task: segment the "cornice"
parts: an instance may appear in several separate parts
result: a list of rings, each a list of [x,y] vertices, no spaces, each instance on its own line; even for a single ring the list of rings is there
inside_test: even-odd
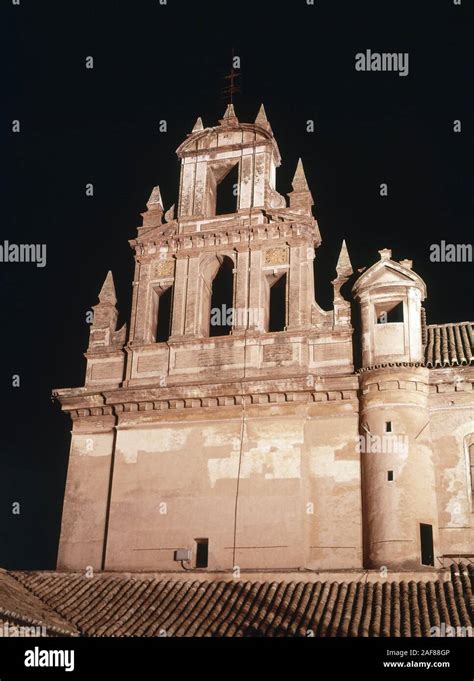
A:
[[[418,368],[425,368],[424,362],[387,362],[373,365],[367,367],[363,367],[357,370],[357,373],[360,374],[367,372],[374,371],[381,369],[392,368],[401,368],[405,367]]]
[[[355,400],[357,396],[357,390],[340,391],[297,392],[293,391],[281,393],[275,392],[267,392],[243,395],[225,395],[213,397],[190,397],[182,399],[177,398],[148,401],[144,399],[130,402],[119,402],[101,407],[82,408],[67,410],[73,419],[113,415],[118,416],[123,413],[132,412],[166,411],[170,410],[212,408],[238,406],[291,404],[323,403],[328,402]]]
[[[155,386],[107,389],[101,391],[89,392],[84,388],[56,390],[53,395],[61,404],[63,410],[70,413],[73,419],[89,417],[116,416],[124,412],[139,412],[226,407],[248,405],[307,404],[353,400],[357,398],[358,380],[354,373],[337,377],[320,378],[316,376],[312,377],[315,385],[308,387],[308,377],[301,377],[297,379],[282,379],[277,382],[273,380],[219,384],[176,386],[160,388]]]
[[[319,235],[315,226],[315,221],[306,221],[302,218],[297,220],[264,223],[249,227],[240,222],[233,227],[225,226],[220,229],[211,229],[197,232],[179,233],[168,235],[157,233],[154,237],[148,234],[146,241],[133,240],[129,242],[136,252],[137,258],[149,256],[155,254],[150,252],[150,248],[167,246],[168,250],[174,253],[181,251],[199,250],[225,246],[233,246],[241,243],[258,242],[263,245],[268,241],[274,241],[280,239],[305,240],[318,241]]]

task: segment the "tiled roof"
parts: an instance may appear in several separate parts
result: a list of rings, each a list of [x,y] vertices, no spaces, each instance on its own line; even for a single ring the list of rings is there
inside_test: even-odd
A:
[[[0,627],[7,625],[11,627],[43,627],[46,631],[46,635],[51,636],[78,635],[78,630],[33,593],[26,589],[6,571],[0,569]]]
[[[451,581],[349,581],[345,582],[281,581],[210,581],[167,579],[136,575],[98,575],[91,578],[76,574],[54,573],[14,573],[17,580],[86,636],[307,636],[310,629],[317,636],[429,636],[431,626],[473,627],[474,623],[474,567],[452,566]]]
[[[427,342],[425,352],[425,365],[431,368],[462,365],[466,365],[474,363],[474,323],[470,322],[462,322],[457,323],[438,325],[427,325]]]

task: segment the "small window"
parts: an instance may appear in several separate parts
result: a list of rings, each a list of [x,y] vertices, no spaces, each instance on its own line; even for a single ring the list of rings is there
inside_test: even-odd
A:
[[[208,568],[208,538],[202,538],[200,539],[196,539],[196,568]]]
[[[434,566],[434,558],[433,535],[432,525],[421,523],[420,526],[421,554],[421,561],[422,565]]]
[[[403,301],[398,302],[399,303],[376,304],[375,308],[376,314],[376,324],[397,323],[403,323],[404,319],[403,306]]]
[[[387,421],[385,424],[385,432],[390,433],[392,432],[392,423],[391,421]]]
[[[394,479],[393,470],[389,470],[387,474],[387,480],[389,481],[393,481]]]

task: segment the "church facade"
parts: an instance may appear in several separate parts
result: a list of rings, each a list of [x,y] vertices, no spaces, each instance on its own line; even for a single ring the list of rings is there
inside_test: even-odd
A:
[[[204,128],[200,119],[177,151],[181,169],[178,203],[165,211],[158,186],[153,190],[132,245],[136,262],[130,324],[117,330],[117,302],[111,272],[102,286],[91,326],[84,387],[54,390],[54,395],[72,419],[72,435],[58,559],[58,570],[173,571],[188,569],[217,570],[348,570],[353,569],[434,570],[452,562],[474,558],[474,323],[428,324],[423,307],[427,287],[408,260],[394,261],[389,249],[353,283],[352,296],[361,316],[361,361],[355,366],[351,303],[344,287],[354,273],[344,242],[337,262],[332,310],[323,310],[316,302],[313,263],[321,238],[302,164],[298,163],[288,199],[276,191],[276,170],[281,161],[278,146],[262,106],[254,123],[240,123],[231,104],[216,127]],[[235,203],[231,212],[219,210],[220,190],[235,175]]]

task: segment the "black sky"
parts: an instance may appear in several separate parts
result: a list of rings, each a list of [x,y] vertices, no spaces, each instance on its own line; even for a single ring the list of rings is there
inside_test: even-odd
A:
[[[175,151],[200,115],[206,126],[215,125],[226,107],[220,95],[232,48],[242,61],[241,94],[234,100],[237,114],[242,121],[253,121],[263,101],[284,161],[277,175],[277,190],[287,194],[299,155],[303,159],[323,240],[317,255],[317,299],[325,309],[330,306],[334,269],[342,238],[346,239],[354,267],[368,266],[378,259],[377,250],[388,246],[396,259],[410,258],[428,286],[427,314],[429,323],[472,319],[472,264],[430,263],[429,244],[441,242],[468,243],[472,242],[473,176],[472,20],[467,0],[459,8],[450,0],[361,2],[286,0],[275,2],[224,2],[169,0],[165,7],[157,0],[72,2],[21,0],[20,7],[4,3],[1,21],[4,45],[2,100],[3,213],[0,242],[47,244],[47,265],[43,270],[32,264],[0,263],[0,284],[3,318],[1,374],[2,419],[0,459],[0,566],[8,568],[54,568],[68,455],[70,423],[50,398],[52,388],[83,385],[88,329],[86,313],[94,303],[108,268],[114,273],[122,322],[130,309],[133,258],[127,239],[133,238],[152,186],[160,184],[166,208],[176,201],[179,167]],[[380,52],[409,52],[409,73],[405,78],[393,73],[357,73],[354,68],[355,53],[369,49]],[[10,133],[12,119],[21,120],[21,134]],[[94,183],[94,198],[85,197],[85,184]],[[453,119],[462,121],[462,134],[453,133]],[[379,197],[379,184],[388,183],[388,197]],[[316,133],[305,132],[308,119],[315,120]],[[166,119],[169,132],[158,133],[158,122]],[[94,56],[94,70],[85,69],[85,58]],[[21,502],[21,515],[11,514],[14,501]],[[12,374],[20,374],[20,388],[12,387]]]

